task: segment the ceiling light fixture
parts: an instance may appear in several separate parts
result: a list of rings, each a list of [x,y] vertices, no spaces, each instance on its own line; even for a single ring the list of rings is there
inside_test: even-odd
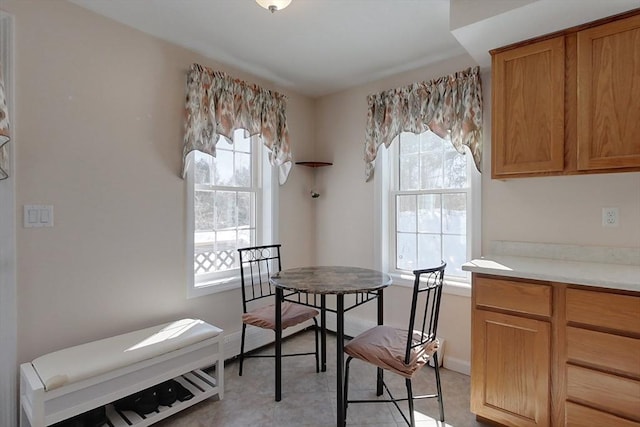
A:
[[[256,0],[257,3],[262,7],[272,12],[273,13],[277,11],[281,10],[285,8],[290,4],[292,0]]]

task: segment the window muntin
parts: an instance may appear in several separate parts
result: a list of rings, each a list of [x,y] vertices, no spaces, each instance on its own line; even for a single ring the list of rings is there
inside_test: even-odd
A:
[[[462,271],[461,265],[469,259],[471,254],[470,241],[468,234],[470,219],[468,214],[471,204],[470,162],[467,162],[468,156],[459,154],[449,141],[445,141],[430,131],[418,135],[406,132],[400,134],[398,142],[392,152],[391,168],[393,172],[389,199],[391,227],[389,250],[389,268],[391,272],[400,273],[439,264],[441,259],[447,262],[447,276],[462,281],[469,281],[468,272]]]

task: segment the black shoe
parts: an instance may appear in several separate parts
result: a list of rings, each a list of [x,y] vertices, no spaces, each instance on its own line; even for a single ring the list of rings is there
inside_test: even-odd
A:
[[[169,406],[173,404],[177,399],[177,390],[176,386],[177,382],[173,380],[169,380],[156,386],[156,390],[158,395],[158,399],[159,405],[164,406]]]
[[[190,399],[194,397],[193,393],[192,393],[181,384],[177,382],[176,383],[177,399],[182,402]]]
[[[108,420],[106,414],[106,410],[104,406],[101,406],[82,414],[83,422],[84,427],[101,427],[108,423]]]
[[[125,397],[113,402],[114,407],[119,411],[134,411],[134,406],[135,400],[138,398],[140,393],[135,393]]]
[[[133,394],[114,402],[114,407],[120,411],[133,411],[142,416],[156,411],[159,405],[158,394],[154,387],[151,388],[147,389]]]
[[[79,415],[74,417],[57,423],[51,426],[52,427],[84,427],[83,419],[81,415]]]
[[[140,415],[145,415],[157,411],[159,404],[158,394],[154,386],[139,393],[138,398],[134,402],[134,411]]]

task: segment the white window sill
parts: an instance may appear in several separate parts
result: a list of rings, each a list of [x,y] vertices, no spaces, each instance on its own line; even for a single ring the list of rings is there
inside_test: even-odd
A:
[[[198,283],[194,286],[188,289],[188,298],[190,299],[227,291],[240,288],[241,282],[240,277],[229,278],[221,279]]]
[[[453,295],[471,298],[471,283],[460,281],[453,279],[447,279],[445,276],[445,281],[443,289],[443,293]],[[413,285],[414,276],[409,274],[390,274],[393,281],[393,285],[397,285],[411,288]]]

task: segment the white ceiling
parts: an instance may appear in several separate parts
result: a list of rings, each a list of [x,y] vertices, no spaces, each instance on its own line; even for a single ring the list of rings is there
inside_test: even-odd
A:
[[[449,0],[293,0],[289,7],[273,14],[262,8],[253,0],[70,0],[74,3],[150,34],[196,51],[218,61],[264,78],[302,94],[319,96],[461,54],[466,52],[449,31]]]
[[[250,73],[305,95],[320,96],[401,72],[414,69],[468,52],[479,65],[486,68],[490,65],[489,49],[611,15],[640,6],[640,0],[293,0],[290,6],[273,14],[262,8],[253,0],[68,0],[76,4],[160,38],[200,53],[217,61]]]

